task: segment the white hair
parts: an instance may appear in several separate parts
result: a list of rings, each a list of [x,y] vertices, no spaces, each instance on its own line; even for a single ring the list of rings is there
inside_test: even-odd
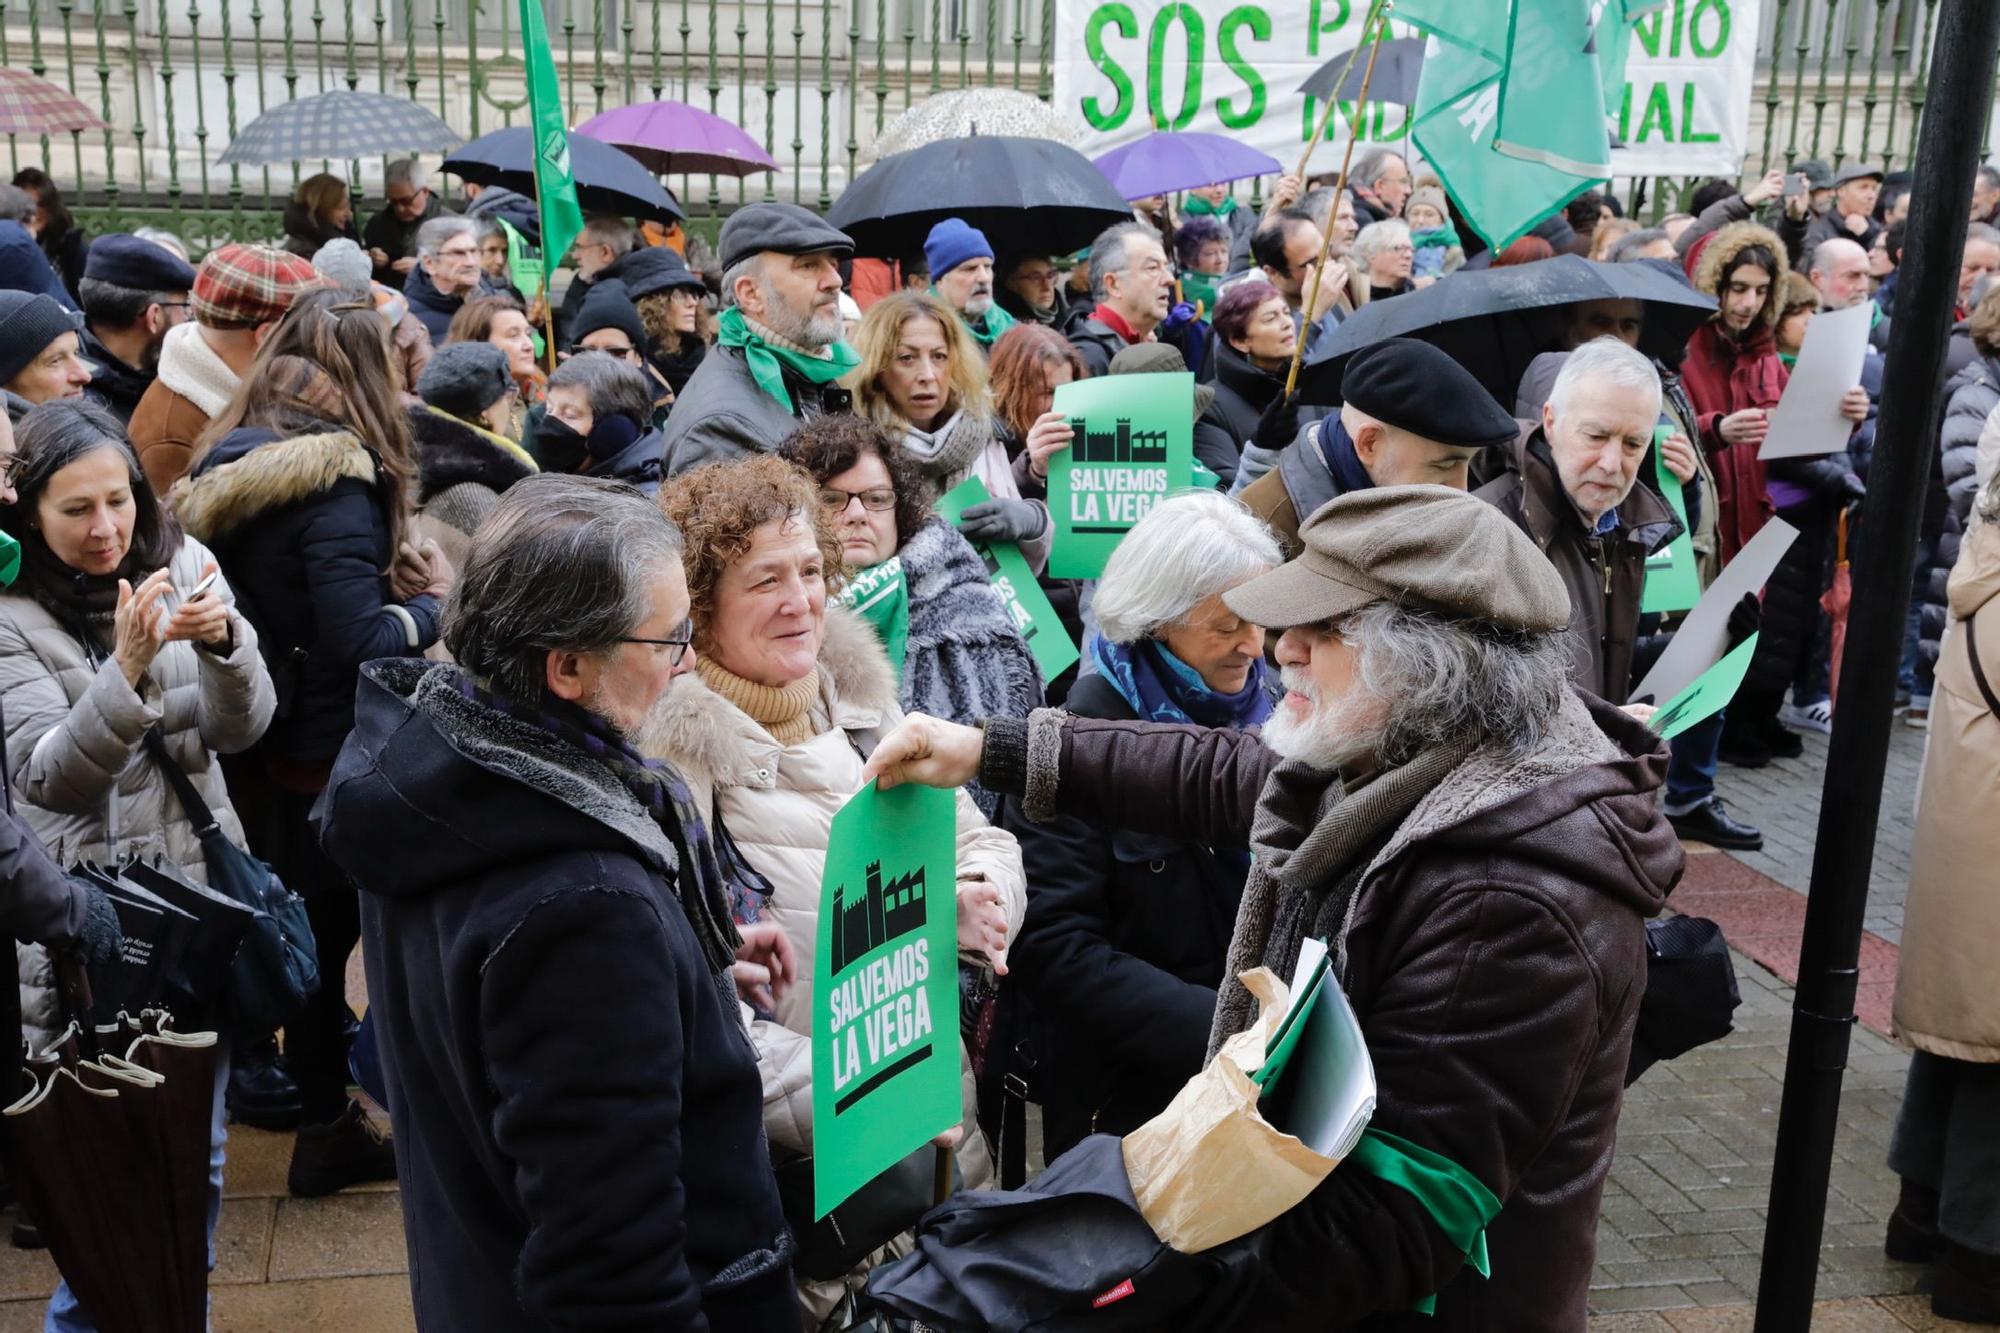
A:
[[[1812,272],[1831,273],[1844,251],[1851,249],[1854,256],[1866,259],[1866,250],[1850,238],[1836,236],[1819,243],[1813,250],[1810,262]]]
[[[1350,253],[1355,262],[1365,268],[1377,254],[1410,241],[1410,231],[1407,223],[1398,217],[1374,222],[1361,229],[1352,243]]]
[[[1658,413],[1661,394],[1659,374],[1648,357],[1615,337],[1601,336],[1581,345],[1569,354],[1556,378],[1546,401],[1559,417],[1568,412],[1573,394],[1586,379],[1595,378],[1619,387],[1643,390],[1651,396],[1654,416]]]
[[[423,258],[436,258],[444,246],[460,236],[478,237],[478,224],[471,219],[462,216],[446,214],[436,217],[424,223],[418,228],[415,239],[418,255]]]
[[[1212,491],[1189,491],[1164,499],[1128,531],[1107,560],[1092,605],[1103,635],[1112,643],[1129,644],[1148,638],[1164,627],[1181,624],[1198,604],[1282,563],[1283,555],[1269,528],[1238,501]]]
[[[407,185],[414,191],[422,191],[428,188],[429,175],[426,167],[413,157],[391,162],[385,170],[384,186]]]

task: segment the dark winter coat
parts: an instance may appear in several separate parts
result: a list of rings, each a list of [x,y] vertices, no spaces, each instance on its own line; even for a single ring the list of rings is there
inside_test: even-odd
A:
[[[656,349],[650,356],[652,365],[666,381],[676,396],[680,395],[707,354],[708,345],[697,338],[688,338],[683,341],[683,351],[675,356]]]
[[[680,393],[663,431],[666,475],[673,476],[710,462],[729,461],[777,451],[781,443],[806,420],[828,411],[845,411],[851,404],[851,392],[831,383],[820,387],[786,371],[783,377],[794,405],[789,409],[764,392],[756,383],[740,348],[711,347]]]
[[[470,537],[510,485],[538,471],[533,459],[514,442],[425,404],[407,410],[419,470],[418,503],[423,531],[439,541],[454,568],[461,568]]]
[[[1492,1278],[1473,1275],[1411,1194],[1358,1172],[1337,1171],[1273,1226],[1262,1281],[1235,1324],[1246,1329],[1356,1327],[1371,1330],[1585,1330],[1600,1199],[1610,1169],[1631,1038],[1646,978],[1644,926],[1682,874],[1682,849],[1656,805],[1667,762],[1666,746],[1642,724],[1601,702],[1569,696],[1544,745],[1525,761],[1478,751],[1423,799],[1361,876],[1351,912],[1343,986],[1360,1020],[1379,1084],[1374,1126],[1444,1155],[1485,1184],[1504,1204],[1487,1232]],[[982,778],[992,788],[1025,795],[1025,811],[1221,844],[1245,842],[1275,757],[1248,733],[1036,714],[1029,724],[989,724]],[[1434,1318],[1410,1307],[1438,1291]]]
[[[331,240],[343,238],[359,242],[359,234],[351,218],[343,227],[335,228],[314,217],[307,205],[295,200],[285,204],[282,216],[283,235],[281,246],[291,253],[310,259]]]
[[[82,356],[93,365],[92,378],[85,394],[112,413],[123,424],[129,424],[140,400],[156,378],[155,374],[131,366],[107,350],[93,330],[86,326],[79,334]]]
[[[540,223],[539,212],[533,199],[504,187],[489,186],[484,189],[477,199],[468,203],[464,211],[466,216],[476,219],[491,219],[504,222],[513,227],[532,246],[540,246]]]
[[[1043,684],[1037,664],[990,580],[990,572],[973,547],[945,520],[933,515],[898,550],[910,598],[909,622],[899,699],[905,712],[919,712],[968,725],[990,716],[1022,718],[1043,703]],[[999,798],[974,786],[970,791],[989,820],[998,808]]]
[[[1001,822],[1019,838],[1029,886],[1027,916],[1010,953],[1009,989],[1017,987],[1034,1009],[1035,1090],[1042,1108],[1046,1159],[1052,1160],[1090,1132],[1125,1134],[1158,1113],[1203,1065],[1215,1003],[1248,864],[1244,844],[1219,852],[1196,841],[1104,829],[1064,815],[1040,824],[1023,817],[1018,801],[1009,800]],[[1064,706],[1079,717],[1134,721],[1138,716],[1102,675],[1081,676]]]
[[[436,287],[420,261],[410,271],[404,280],[402,290],[408,302],[410,314],[421,323],[435,346],[445,345],[451,321],[465,303],[466,298],[444,294]],[[474,297],[496,294],[498,290],[483,272]]]
[[[1539,426],[1512,447],[1509,472],[1480,488],[1476,495],[1501,510],[1536,543],[1561,577],[1571,601],[1572,682],[1601,699],[1622,705],[1630,689],[1647,557],[1673,540],[1684,529],[1664,500],[1647,485],[1636,483],[1616,508],[1617,526],[1600,536],[1590,532],[1562,484],[1550,448]]]
[[[664,444],[660,430],[648,428],[638,438],[609,458],[593,461],[583,474],[593,477],[624,482],[650,495],[657,493],[664,479]]]
[[[415,256],[417,252],[416,234],[424,224],[440,216],[455,216],[455,211],[445,206],[434,189],[418,218],[406,221],[397,214],[393,207],[385,206],[371,217],[363,231],[361,245],[364,251],[378,249],[386,252],[391,264],[374,266],[373,275],[375,281],[394,288],[401,285],[404,275],[395,271],[392,262]]]
[[[355,726],[318,810],[324,850],[357,884],[372,1017],[388,1086],[417,1321],[426,1330],[797,1330],[787,1236],[762,1132],[760,1079],[729,978],[711,973],[677,895],[677,850],[651,816],[604,765],[547,731],[467,698],[451,665],[400,660],[369,663],[360,680]]]
[[[1205,434],[1216,440],[1227,437],[1232,470],[1223,476],[1222,491],[1231,492],[1247,450],[1253,445],[1259,418],[1283,388],[1283,377],[1258,368],[1219,336],[1213,338],[1214,401],[1195,426],[1196,453],[1212,471],[1217,468],[1202,452]],[[1332,414],[1334,409],[1322,406],[1301,406],[1298,410],[1301,425],[1308,425]],[[1270,469],[1266,465],[1245,486],[1252,484]],[[1219,452],[1219,446],[1210,444],[1210,452]]]
[[[1108,325],[1086,315],[1070,324],[1063,332],[1084,363],[1090,377],[1098,377],[1109,373],[1110,362],[1120,350],[1129,345],[1122,336]]]
[[[16,290],[47,295],[68,309],[79,310],[79,300],[72,294],[37,244],[33,235],[20,223],[10,220],[0,220],[0,290]]]
[[[70,879],[55,863],[24,820],[15,814],[10,775],[0,775],[0,925],[7,939],[52,946],[74,944],[84,932],[91,904],[81,882]],[[0,1031],[10,1043],[17,1043],[22,1029],[22,994],[14,978],[0,984]],[[0,1095],[11,1106],[21,1093],[21,1060],[11,1059],[0,1065]],[[9,947],[5,956],[14,958],[16,951]]]
[[[1922,602],[1921,656],[1935,664],[1948,618],[1946,588],[1948,578],[1959,557],[1963,538],[1979,488],[1975,470],[1979,443],[1988,418],[2000,403],[2000,356],[1980,354],[1946,383],[1938,446],[1940,474],[1945,503],[1933,558],[1917,579],[1916,594]]]
[[[286,437],[266,427],[242,427],[224,436],[173,489],[171,504],[185,529],[212,550],[237,595],[239,609],[257,630],[278,694],[278,708],[260,746],[267,756],[294,764],[320,766],[332,760],[352,726],[357,673],[361,664],[374,658],[419,655],[437,640],[441,604],[428,594],[396,603],[386,573],[394,557],[392,507],[404,502],[381,478],[376,455],[354,434],[337,428]]]

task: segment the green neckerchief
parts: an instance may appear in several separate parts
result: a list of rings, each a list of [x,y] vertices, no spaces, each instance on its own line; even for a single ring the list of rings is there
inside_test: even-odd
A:
[[[875,565],[856,571],[835,599],[836,604],[854,611],[874,628],[900,678],[906,654],[910,602],[907,582],[899,557],[892,557]]]
[[[1016,319],[996,302],[990,305],[983,319],[984,332],[961,312],[960,323],[980,345],[990,350],[1000,337],[1015,325]],[[943,300],[936,287],[932,286],[929,291],[930,296]]]
[[[1786,353],[1781,351],[1778,355],[1781,362],[1788,370],[1795,368],[1798,358],[1797,354],[1793,353]]]
[[[1410,239],[1414,248],[1441,247],[1456,247],[1460,245],[1460,239],[1453,226],[1448,222],[1436,228],[1412,231]]]
[[[1870,328],[1871,334],[1874,329],[1880,326],[1885,317],[1883,310],[1878,303],[1871,299],[1870,304],[1871,309]]]
[[[1203,317],[1212,315],[1218,304],[1221,284],[1224,279],[1222,275],[1218,275],[1188,271],[1180,274],[1181,299],[1197,305],[1199,315]]]
[[[1371,1126],[1346,1160],[1362,1171],[1415,1196],[1449,1240],[1482,1277],[1491,1277],[1484,1230],[1501,1210],[1501,1202],[1474,1175],[1442,1155]],[[1416,1304],[1416,1311],[1429,1315],[1435,1308],[1435,1293]]]
[[[22,551],[19,542],[9,534],[0,531],[0,586],[11,586],[17,577],[22,561]]]
[[[1184,199],[1182,210],[1184,214],[1191,216],[1214,216],[1226,218],[1230,216],[1239,204],[1233,196],[1226,196],[1220,204],[1213,204],[1199,196],[1190,194]]]
[[[784,380],[783,369],[789,369],[814,385],[823,385],[834,381],[856,368],[860,362],[857,355],[844,341],[831,344],[829,357],[821,358],[769,343],[751,329],[741,309],[733,306],[723,312],[718,322],[717,346],[740,349],[758,387],[787,411],[796,412],[796,405]]]

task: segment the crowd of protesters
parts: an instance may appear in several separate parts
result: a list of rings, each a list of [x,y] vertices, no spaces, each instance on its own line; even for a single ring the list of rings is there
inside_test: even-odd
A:
[[[792,204],[742,206],[707,247],[594,216],[575,240],[560,296],[539,289],[533,204],[492,187],[452,205],[418,162],[395,162],[364,226],[341,177],[307,177],[283,208],[280,245],[224,244],[195,259],[165,233],[87,235],[43,171],[0,188],[0,528],[20,546],[20,573],[0,599],[6,778],[0,849],[27,1045],[56,1038],[50,950],[115,955],[119,928],[100,892],[56,867],[160,856],[200,882],[205,853],[171,770],[307,904],[321,986],[279,1034],[237,1035],[215,1086],[210,1187],[219,1202],[228,1120],[295,1132],[288,1187],[302,1197],[398,1178],[422,1327],[832,1329],[863,1325],[869,1271],[908,1248],[914,1204],[885,1248],[807,1277],[817,1219],[786,1183],[813,1154],[811,1024],[820,885],[834,815],[870,780],[956,787],[956,905],[964,1031],[957,1161],[969,1189],[1015,1173],[995,1142],[1023,1096],[1040,1103],[1044,1156],[1148,1122],[1253,1013],[1237,974],[1261,963],[1289,976],[1307,936],[1329,939],[1381,1084],[1375,1123],[1470,1173],[1499,1200],[1484,1279],[1409,1192],[1348,1170],[1269,1226],[1226,1297],[1230,1327],[1410,1327],[1428,1296],[1447,1327],[1583,1329],[1596,1225],[1646,970],[1645,928],[1681,875],[1681,840],[1755,851],[1764,839],[1717,795],[1718,769],[1794,758],[1835,720],[1827,591],[1881,442],[1936,450],[1897,706],[1930,734],[1895,1016],[1917,1053],[1890,1163],[1904,1182],[1888,1252],[1938,1266],[1939,1312],[2000,1324],[2000,1205],[1993,1192],[2000,1015],[1980,963],[2000,926],[1978,885],[1996,847],[1980,814],[2000,780],[1999,630],[1972,620],[2000,585],[2000,171],[1983,167],[1969,213],[1935,441],[1877,420],[1912,181],[1855,163],[1708,184],[1652,227],[1593,190],[1496,252],[1422,166],[1384,149],[1357,158],[1347,188],[1285,176],[1247,201],[1225,184],[1143,201],[1078,255],[1023,254],[953,217],[900,265],[858,259],[843,232]],[[1335,403],[1287,394],[1287,370],[1367,306],[1564,254],[1648,266],[1716,302],[1678,357],[1647,356],[1639,301],[1581,302],[1557,315],[1525,376],[1501,394],[1433,344],[1391,337],[1352,354]],[[1050,576],[1049,467],[1073,442],[1056,391],[1090,376],[1194,371],[1195,490],[1160,501],[1088,582]],[[1725,712],[1662,743],[1630,696],[1675,629],[1641,608],[1648,558],[1687,534],[1705,586],[1775,516],[1801,533],[1766,586],[1731,614],[1730,643],[1759,634],[1748,676]],[[1756,455],[1816,313],[1870,306],[1868,357],[1819,453],[1764,463]],[[984,547],[1016,545],[1082,657],[1050,680],[994,587]],[[348,961],[361,948],[387,1121],[351,1093]],[[974,477],[987,497],[948,522],[938,498]],[[65,1285],[47,1327],[94,1327]]]

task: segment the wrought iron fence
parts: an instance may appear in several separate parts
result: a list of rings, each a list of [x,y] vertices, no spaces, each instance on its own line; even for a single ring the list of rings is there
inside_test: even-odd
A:
[[[310,164],[265,170],[215,166],[215,158],[250,118],[289,99],[339,87],[401,93],[430,106],[470,136],[524,118],[525,97],[514,5],[508,0],[0,0],[0,61],[53,79],[99,109],[111,129],[38,140],[9,138],[9,170],[39,164],[65,185],[93,227],[168,226],[200,247],[218,238],[274,235],[282,202]],[[961,86],[999,86],[1049,96],[1055,0],[543,0],[574,120],[635,100],[674,97],[725,115],[759,137],[785,171],[744,181],[699,176],[668,181],[695,215],[711,217],[745,200],[780,198],[825,207],[861,165],[880,126],[917,97]],[[1761,146],[1745,169],[1809,158],[1907,164],[1925,106],[1928,58],[1938,0],[1764,0],[1750,143]],[[384,162],[318,163],[372,192]],[[1654,196],[1673,196],[1689,183],[1660,181]]]

